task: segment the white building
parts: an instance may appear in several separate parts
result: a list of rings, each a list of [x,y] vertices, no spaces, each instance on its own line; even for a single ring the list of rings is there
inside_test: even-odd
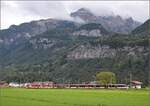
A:
[[[8,84],[10,85],[8,86],[13,87],[20,87],[20,85],[18,83],[12,82]]]
[[[132,86],[130,87],[133,88],[141,89],[142,82],[138,81],[131,81]]]

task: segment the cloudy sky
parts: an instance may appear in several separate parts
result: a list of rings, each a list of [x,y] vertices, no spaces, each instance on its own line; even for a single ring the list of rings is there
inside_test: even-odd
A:
[[[1,4],[1,28],[4,29],[9,27],[9,26],[13,24],[17,25],[24,22],[28,22],[34,20],[44,19],[51,18],[65,19],[69,19],[71,18],[69,15],[70,13],[75,11],[82,7],[87,8],[88,8],[94,13],[97,15],[119,15],[125,18],[130,17],[131,17],[135,20],[142,22],[143,22],[149,18],[149,1],[2,1]]]

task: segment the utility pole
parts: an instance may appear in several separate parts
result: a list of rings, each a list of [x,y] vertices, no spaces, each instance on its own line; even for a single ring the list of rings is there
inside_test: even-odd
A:
[[[147,41],[149,41],[148,44],[149,44],[148,47],[149,47],[148,54],[148,85],[150,90],[150,39]],[[149,2],[150,4],[150,1]]]
[[[148,35],[146,36],[148,39],[148,81],[149,91],[150,89],[150,39]],[[150,2],[149,0],[149,4],[150,6]],[[150,14],[149,17],[150,19]],[[149,8],[150,10],[150,7]],[[150,25],[149,26],[150,28]]]
[[[132,59],[130,54],[128,57],[129,61],[128,59],[129,64],[128,62],[129,66],[129,71],[130,69],[129,73],[129,77],[130,85],[130,89],[132,86],[132,78],[133,80],[132,72],[133,68],[132,63],[133,57]]]
[[[149,91],[150,89],[150,41],[149,34],[147,34],[146,37],[148,40],[148,81]],[[150,28],[150,23],[148,27]],[[149,5],[150,5],[150,1],[149,0]],[[149,17],[150,19],[150,15],[149,13]],[[150,10],[150,6],[149,7]]]
[[[130,89],[132,86],[132,72],[130,70]]]

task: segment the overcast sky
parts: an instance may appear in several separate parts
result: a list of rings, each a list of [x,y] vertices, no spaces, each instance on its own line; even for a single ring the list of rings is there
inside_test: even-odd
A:
[[[69,15],[70,13],[75,11],[80,8],[85,7],[83,8],[88,8],[94,13],[98,15],[119,15],[126,18],[128,17],[132,17],[135,20],[142,22],[146,21],[149,17],[149,2],[147,1],[2,1],[1,6],[1,28],[4,29],[9,27],[9,26],[13,24],[17,25],[24,22],[28,22],[34,20],[45,19],[50,18],[67,19],[71,19],[71,17]]]

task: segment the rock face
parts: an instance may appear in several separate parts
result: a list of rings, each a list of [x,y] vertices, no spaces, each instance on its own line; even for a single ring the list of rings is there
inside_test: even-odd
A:
[[[147,50],[143,47],[142,46],[130,47],[126,46],[122,48],[117,48],[117,49],[109,47],[111,46],[105,45],[101,46],[101,45],[95,47],[88,45],[82,45],[80,46],[79,46],[69,53],[68,52],[68,56],[66,56],[70,59],[85,59],[100,58],[113,58],[118,56],[122,54],[127,55],[125,56],[130,56],[128,55],[132,56],[137,57],[142,54],[144,55],[148,55],[148,48]]]
[[[106,45],[107,46],[99,46],[95,47],[89,46],[85,45],[87,46],[82,45],[78,47],[68,54],[68,58],[71,59],[85,59],[92,58],[90,59],[94,58],[98,58],[103,57],[101,58],[110,57],[114,57],[116,53],[115,49],[108,48],[110,47]]]
[[[81,26],[75,31],[73,33],[74,36],[81,36],[94,37],[105,36],[109,34],[109,32],[104,28],[103,27],[101,24],[91,23],[87,23],[89,24],[85,24]]]
[[[97,29],[89,31],[85,30],[76,31],[72,34],[75,36],[82,36],[95,37],[102,36],[101,31]]]
[[[102,24],[102,27],[103,25],[105,29],[108,29],[108,31],[120,33],[124,33],[125,34],[129,33],[134,29],[142,23],[135,21],[131,18],[131,17],[127,19],[124,19],[118,15],[116,16],[97,16],[90,11],[89,9],[82,8],[80,9],[75,12],[71,13],[71,16],[76,19],[76,18],[80,18],[87,23],[98,23]]]
[[[44,49],[49,49],[56,44],[57,41],[56,40],[52,40],[47,38],[39,38],[41,39],[36,40],[38,39],[34,39],[29,41],[32,45],[34,49],[41,49],[39,48]]]

